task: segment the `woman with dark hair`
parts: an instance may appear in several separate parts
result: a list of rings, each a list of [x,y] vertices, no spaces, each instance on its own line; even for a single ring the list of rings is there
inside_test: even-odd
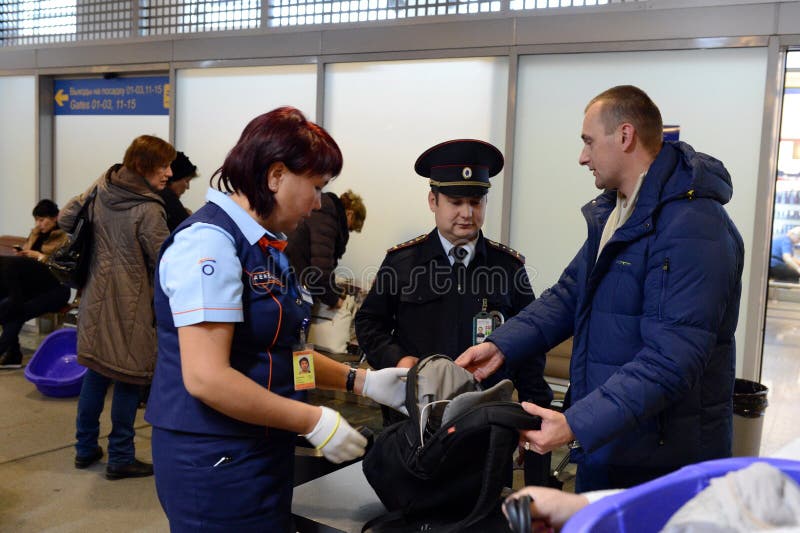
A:
[[[157,492],[173,532],[202,529],[218,531],[291,531],[291,507],[294,450],[297,433],[302,434],[331,461],[340,463],[362,455],[367,441],[333,409],[305,404],[305,389],[311,386],[352,391],[398,407],[404,402],[403,369],[373,372],[353,369],[312,351],[301,350],[310,311],[310,296],[298,285],[283,251],[286,233],[320,206],[321,189],[342,170],[342,155],[336,143],[323,128],[307,120],[299,110],[285,106],[257,117],[249,123],[217,173],[219,190],[209,189],[206,204],[181,224],[165,243],[159,264],[155,299],[159,344],[158,362],[145,417],[153,426],[152,442]],[[301,357],[313,358],[311,375],[296,373]]]
[[[99,421],[109,385],[114,384],[111,412],[112,428],[109,438],[106,477],[112,479],[152,475],[152,465],[135,459],[134,422],[142,387],[151,381],[156,359],[156,338],[152,303],[154,274],[159,248],[168,235],[163,202],[157,193],[164,188],[171,173],[170,164],[177,154],[172,145],[157,137],[144,135],[134,139],[125,154],[123,164],[115,164],[102,174],[88,190],[68,203],[61,212],[59,223],[62,228],[70,228],[89,194],[96,188],[98,193],[88,213],[93,223],[93,250],[87,282],[82,290],[78,323],[78,361],[88,369],[83,381],[77,408],[75,468],[88,468],[102,457],[102,448],[98,445]]]
[[[190,181],[197,176],[197,168],[184,153],[179,151],[175,159],[171,165],[172,174],[169,178],[168,185],[159,193],[164,201],[168,228],[171,233],[175,228],[188,217],[192,213],[181,203],[180,198],[186,191],[190,189]]]
[[[37,203],[32,213],[36,223],[26,241],[14,256],[0,257],[0,322],[2,329],[0,336],[0,368],[6,369],[21,368],[22,356],[19,340],[19,333],[25,321],[45,313],[60,310],[67,302],[70,295],[69,289],[58,282],[51,274],[44,264],[52,253],[66,243],[68,236],[57,227],[58,208],[56,204],[47,198]]]

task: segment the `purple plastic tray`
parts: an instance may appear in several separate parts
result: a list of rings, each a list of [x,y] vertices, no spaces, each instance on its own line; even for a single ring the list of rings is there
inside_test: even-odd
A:
[[[80,392],[83,377],[87,369],[77,362],[77,331],[73,328],[64,328],[55,331],[46,337],[42,342],[25,368],[24,374],[27,379],[34,384],[43,395],[54,397],[68,397],[77,396]]]
[[[779,469],[797,482],[800,482],[800,462],[791,460],[756,457],[737,457],[726,459],[708,461],[687,466],[673,473],[602,499],[576,513],[564,526],[561,533],[620,533],[631,532],[644,533],[660,531],[674,513],[685,503],[708,486],[710,479],[722,476],[730,471],[744,468],[755,462],[765,462]]]

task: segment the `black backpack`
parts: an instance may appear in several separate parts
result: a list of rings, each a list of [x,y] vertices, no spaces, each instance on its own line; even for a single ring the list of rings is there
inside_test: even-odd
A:
[[[471,374],[443,355],[434,355],[421,360],[408,372],[406,406],[410,419],[392,425],[379,434],[363,461],[363,470],[366,478],[389,513],[372,520],[363,526],[362,532],[384,523],[400,520],[410,523],[430,519],[436,522],[435,531],[460,531],[479,521],[497,509],[499,497],[508,477],[511,456],[519,442],[519,429],[539,429],[541,418],[526,413],[518,403],[510,401],[514,385],[506,379],[487,390],[482,390]],[[428,523],[420,527],[431,531],[432,524]]]

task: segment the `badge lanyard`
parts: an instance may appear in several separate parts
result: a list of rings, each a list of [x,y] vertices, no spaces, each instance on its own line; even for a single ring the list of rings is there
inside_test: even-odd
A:
[[[315,389],[314,351],[312,346],[306,343],[307,335],[307,330],[310,323],[309,318],[304,318],[300,327],[298,334],[299,341],[294,345],[292,363],[295,390]]]
[[[473,317],[473,330],[472,341],[473,345],[480,344],[496,329],[504,323],[504,317],[502,313],[495,310],[487,313],[488,303],[487,298],[482,298],[482,310]]]

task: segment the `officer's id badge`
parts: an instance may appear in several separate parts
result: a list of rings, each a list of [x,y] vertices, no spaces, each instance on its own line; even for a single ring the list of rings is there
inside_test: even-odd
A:
[[[293,362],[294,390],[315,389],[314,354],[312,350],[308,349],[293,351]]]
[[[485,297],[482,302],[482,311],[477,314],[473,317],[473,336],[472,341],[474,345],[482,343],[492,332],[504,323],[504,316],[498,311],[487,312],[488,303]]]
[[[473,345],[482,343],[485,339],[493,330],[493,320],[490,314],[485,312],[480,312],[473,317]]]

